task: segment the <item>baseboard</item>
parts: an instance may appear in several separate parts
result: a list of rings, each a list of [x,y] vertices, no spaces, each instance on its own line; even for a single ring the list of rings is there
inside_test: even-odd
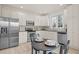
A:
[[[70,47],[69,48],[73,50],[79,51],[79,49],[74,48]]]

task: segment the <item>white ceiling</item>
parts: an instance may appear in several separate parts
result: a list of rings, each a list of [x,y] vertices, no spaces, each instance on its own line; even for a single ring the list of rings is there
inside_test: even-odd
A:
[[[68,6],[69,5],[64,5],[60,6],[59,4],[11,4],[9,5],[15,7],[20,8],[22,6],[24,7],[20,9],[23,9],[27,11],[33,12],[39,14],[48,14],[49,13],[62,11],[64,8]]]

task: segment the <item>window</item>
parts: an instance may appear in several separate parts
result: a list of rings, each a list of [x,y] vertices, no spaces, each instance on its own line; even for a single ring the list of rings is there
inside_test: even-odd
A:
[[[63,17],[64,16],[60,15],[58,17],[58,27],[63,27]]]
[[[59,15],[55,16],[51,16],[49,21],[49,25],[50,27],[54,27],[58,28],[59,27],[63,27],[63,15]]]

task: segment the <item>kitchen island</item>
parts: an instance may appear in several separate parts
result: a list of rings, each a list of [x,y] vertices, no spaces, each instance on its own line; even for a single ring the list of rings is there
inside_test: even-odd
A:
[[[34,33],[39,33],[41,38],[48,39],[52,39],[57,40],[57,34],[60,33],[67,33],[65,29],[63,28],[51,28],[48,26],[26,26],[25,32],[26,30],[27,32],[27,36],[29,39],[26,40],[29,41],[30,38],[29,37],[29,33],[36,32]]]

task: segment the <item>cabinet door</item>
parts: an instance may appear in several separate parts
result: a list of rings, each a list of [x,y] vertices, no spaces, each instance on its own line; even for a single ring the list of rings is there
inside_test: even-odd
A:
[[[27,32],[27,42],[31,42],[30,37],[30,32]]]
[[[0,38],[0,49],[7,48],[9,47],[8,37],[3,37],[5,38]]]

